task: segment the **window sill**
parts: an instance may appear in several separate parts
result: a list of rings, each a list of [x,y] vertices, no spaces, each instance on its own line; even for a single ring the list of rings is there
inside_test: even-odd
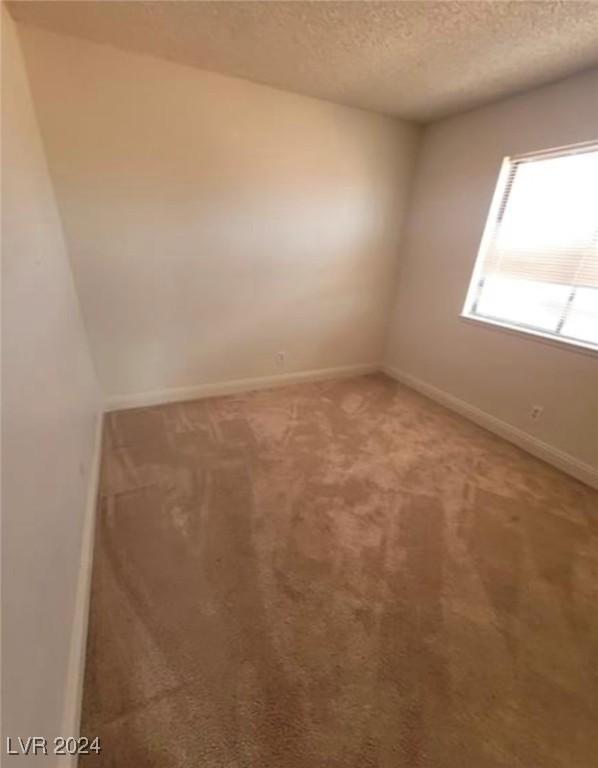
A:
[[[531,341],[538,341],[567,351],[598,358],[598,347],[592,345],[588,343],[574,341],[542,333],[542,332],[520,327],[478,316],[462,313],[459,318],[468,323],[478,324],[489,327],[491,329],[503,332],[520,337],[526,338]]]

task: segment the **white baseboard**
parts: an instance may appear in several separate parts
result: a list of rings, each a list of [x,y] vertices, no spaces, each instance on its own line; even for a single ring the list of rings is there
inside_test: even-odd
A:
[[[598,470],[574,457],[547,444],[533,436],[450,394],[409,374],[392,367],[373,364],[360,364],[224,382],[111,397],[107,402],[107,409],[122,409],[275,387],[299,382],[316,381],[366,374],[380,370],[396,380],[410,387],[583,482],[598,489]],[[103,412],[98,415],[82,537],[81,555],[68,669],[62,735],[78,737],[79,733],[91,584],[95,522],[101,455]],[[59,758],[58,765],[62,768],[77,765],[77,757]]]
[[[301,382],[316,381],[352,376],[374,372],[380,370],[379,364],[370,363],[312,370],[211,383],[122,395],[108,396],[106,403],[106,411],[119,410],[208,397],[277,387]]]
[[[79,734],[86,651],[94,540],[97,500],[99,484],[102,438],[103,412],[98,412],[89,480],[81,542],[81,552],[69,657],[61,736],[78,738]],[[58,767],[77,766],[77,756],[58,757]]]
[[[516,427],[503,421],[455,396],[413,376],[390,366],[383,366],[382,369],[386,374],[481,426],[590,486],[598,489],[598,469],[546,443]]]

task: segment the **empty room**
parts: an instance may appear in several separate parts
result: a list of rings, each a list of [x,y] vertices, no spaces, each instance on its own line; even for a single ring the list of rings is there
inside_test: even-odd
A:
[[[142,768],[593,768],[598,762],[598,2],[458,1],[348,2],[17,0],[2,3],[2,764]]]

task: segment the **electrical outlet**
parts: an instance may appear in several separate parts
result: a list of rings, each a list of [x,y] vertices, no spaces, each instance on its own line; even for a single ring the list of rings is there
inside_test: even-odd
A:
[[[277,366],[281,367],[285,365],[286,361],[286,352],[284,351],[278,351],[276,354],[276,362]]]
[[[542,416],[544,409],[542,405],[532,405],[530,412],[530,416],[532,420],[537,420]]]

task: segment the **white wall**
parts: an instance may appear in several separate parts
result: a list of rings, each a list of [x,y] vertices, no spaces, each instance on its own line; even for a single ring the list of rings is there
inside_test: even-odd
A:
[[[109,396],[314,369],[380,362],[383,353],[386,323],[392,300],[402,213],[417,136],[417,128],[380,116],[25,26],[22,36],[38,112],[100,378]],[[279,369],[274,358],[278,349],[288,352],[287,365]]]
[[[428,126],[423,135],[401,253],[397,299],[392,319],[387,361],[391,366],[451,394],[528,433],[587,464],[598,468],[598,358],[515,334],[459,319],[503,156],[584,141],[598,138],[598,70],[592,71]],[[530,404],[544,404],[545,413],[539,422],[530,422]]]
[[[100,398],[80,316],[79,307],[14,24],[2,8],[2,480],[2,612],[3,736],[36,735],[51,737],[61,734],[81,551],[81,539]],[[28,758],[34,765],[44,758]],[[20,757],[19,766],[29,761]]]

